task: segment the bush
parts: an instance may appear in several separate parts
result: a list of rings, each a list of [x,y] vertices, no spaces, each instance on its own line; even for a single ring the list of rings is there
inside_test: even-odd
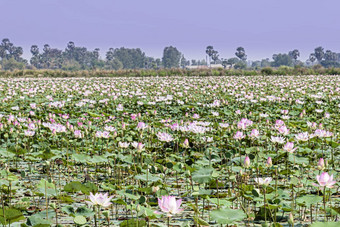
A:
[[[266,68],[261,69],[261,74],[264,75],[274,75],[274,71],[273,68],[269,67],[264,67]]]

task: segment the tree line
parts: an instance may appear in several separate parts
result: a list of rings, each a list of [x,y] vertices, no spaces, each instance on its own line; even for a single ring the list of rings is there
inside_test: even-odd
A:
[[[244,69],[257,69],[266,67],[293,66],[310,66],[315,64],[319,64],[326,68],[333,67],[340,67],[340,54],[327,50],[325,52],[323,47],[317,47],[306,62],[303,62],[298,59],[300,55],[299,50],[295,49],[287,53],[279,53],[272,56],[272,62],[269,58],[255,61],[250,64],[247,60],[246,50],[242,47],[238,47],[233,58],[220,58],[219,53],[213,46],[207,46],[205,51],[206,55],[206,59],[199,60],[193,59],[188,61],[181,52],[176,47],[170,46],[164,48],[162,58],[155,58],[148,56],[139,48],[127,48],[123,47],[117,48],[111,48],[106,52],[104,60],[100,56],[100,49],[89,50],[85,47],[76,46],[74,42],[70,41],[63,51],[57,48],[53,48],[46,43],[41,50],[38,45],[32,45],[30,49],[31,57],[28,61],[22,57],[24,52],[22,47],[14,45],[8,38],[4,38],[0,44],[0,69],[4,70],[25,69],[47,69],[77,71],[78,70],[93,70],[97,69],[108,70],[131,69],[150,69],[173,68],[184,68],[188,66],[196,67],[205,66],[203,67],[221,66],[225,68]]]

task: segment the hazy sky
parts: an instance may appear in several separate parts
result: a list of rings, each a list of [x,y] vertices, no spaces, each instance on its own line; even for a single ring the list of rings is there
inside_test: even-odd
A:
[[[243,46],[250,60],[271,57],[273,53],[286,53],[290,50],[297,48],[301,53],[301,60],[305,60],[314,49],[319,45],[336,52],[340,52],[340,17],[338,12],[340,8],[340,0],[243,0],[156,0],[85,0],[0,0],[0,16],[1,20],[0,39],[8,38],[16,45],[24,47],[25,57],[30,57],[29,49],[32,44],[37,44],[41,49],[46,42],[52,47],[64,49],[69,41],[74,41],[77,46],[85,46],[90,49],[101,48],[102,58],[109,47],[140,47],[148,56],[161,57],[164,47],[171,45],[176,47],[189,59],[205,59],[205,49],[207,45],[213,45],[215,49],[219,51],[220,56],[225,58],[234,57],[235,49],[239,46]]]

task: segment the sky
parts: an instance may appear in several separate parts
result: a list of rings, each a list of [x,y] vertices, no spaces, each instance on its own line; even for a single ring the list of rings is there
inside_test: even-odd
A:
[[[161,58],[164,47],[172,45],[182,52],[187,59],[204,59],[206,46],[211,45],[218,51],[221,58],[235,57],[236,48],[240,46],[244,47],[249,60],[271,58],[274,53],[287,53],[291,50],[296,49],[300,50],[302,60],[306,60],[316,47],[321,46],[336,52],[340,52],[340,19],[338,11],[340,7],[340,0],[204,0],[75,0],[0,0],[1,14],[0,39],[9,38],[14,45],[24,47],[24,58],[31,58],[29,50],[32,44],[37,44],[42,51],[44,44],[48,43],[53,48],[64,49],[69,41],[73,41],[76,46],[84,46],[91,50],[97,47],[101,49],[101,57],[105,58],[105,53],[110,47],[115,48],[123,47],[140,48],[149,56]]]

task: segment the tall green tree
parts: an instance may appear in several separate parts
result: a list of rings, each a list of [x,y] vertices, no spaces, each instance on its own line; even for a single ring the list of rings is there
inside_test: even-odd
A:
[[[325,54],[324,55],[324,60],[323,60],[320,62],[322,66],[327,67],[325,68],[334,67],[340,67],[339,57],[337,53],[333,52],[330,50],[326,50]]]
[[[170,46],[164,48],[163,55],[162,59],[163,65],[165,68],[178,68],[180,64],[180,60],[182,55],[180,51],[178,51],[176,47]]]
[[[316,58],[319,63],[323,60],[325,52],[324,54],[324,48],[320,46],[320,47],[315,48],[314,53]]]
[[[211,57],[214,63],[215,65],[216,63],[216,61],[220,59],[219,58],[218,51],[215,50],[214,49]]]
[[[6,70],[6,69],[11,70],[16,67],[21,69],[25,67],[27,63],[27,61],[21,57],[23,54],[23,48],[19,46],[15,46],[13,43],[12,44],[8,38],[4,38],[0,44],[0,63],[2,66],[2,68]]]
[[[184,68],[189,65],[190,65],[190,61],[187,60],[184,56],[185,55],[182,55],[180,63],[181,67]]]
[[[118,60],[123,64],[123,68],[126,69],[137,69],[144,68],[146,59],[145,53],[143,52],[139,48],[133,49],[121,47],[122,48],[118,48],[114,49],[113,53],[113,57]],[[106,55],[107,59],[112,57]]]
[[[240,60],[238,58],[234,57],[233,58],[229,58],[227,61],[227,65],[231,66],[229,67],[231,68],[235,66]]]
[[[247,58],[247,54],[246,56],[245,49],[242,47],[238,47],[236,50],[235,54],[240,60],[245,61]]]
[[[315,53],[311,53],[309,57],[309,61],[313,64],[315,62],[316,58]]]
[[[291,57],[287,54],[283,54],[279,53],[280,54],[274,54],[272,58],[273,58],[274,62],[272,62],[272,66],[277,67],[284,65],[285,66],[293,66],[293,61]]]
[[[295,49],[294,50],[289,52],[288,54],[293,60],[294,58],[295,63],[297,60],[300,55],[300,54],[299,50]]]
[[[214,52],[214,50],[213,46],[210,45],[206,47],[206,54],[208,55],[209,61],[209,67],[211,64],[211,58]]]

